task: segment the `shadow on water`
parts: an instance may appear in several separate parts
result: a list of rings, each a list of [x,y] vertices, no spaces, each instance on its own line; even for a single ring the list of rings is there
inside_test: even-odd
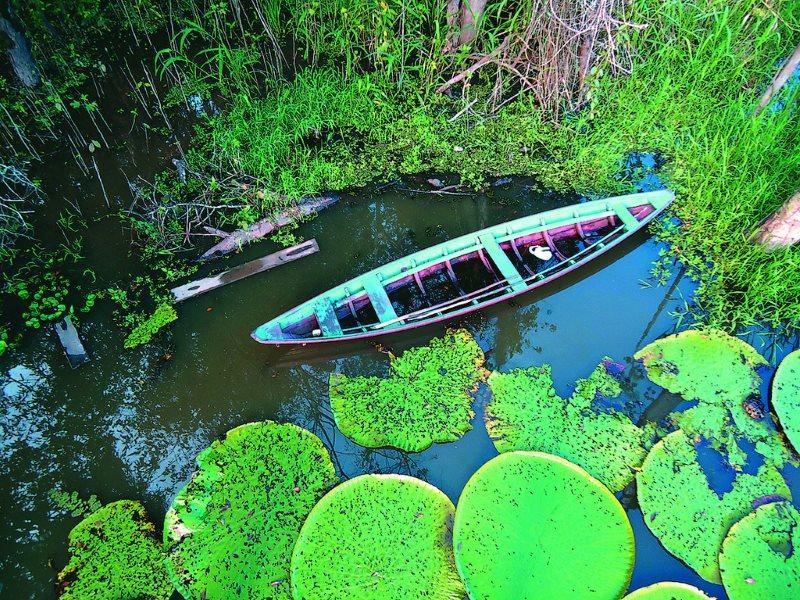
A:
[[[470,474],[496,453],[483,424],[483,409],[490,396],[485,385],[476,393],[473,429],[457,442],[437,445],[413,455],[387,449],[369,450],[354,444],[336,429],[327,398],[327,380],[329,373],[367,374],[387,372],[387,356],[366,342],[291,350],[261,347],[248,336],[253,327],[340,282],[404,254],[489,225],[576,201],[576,197],[542,194],[523,180],[483,195],[441,198],[390,189],[350,196],[296,231],[306,239],[317,238],[321,252],[185,302],[179,308],[180,318],[169,333],[142,350],[122,351],[122,337],[101,310],[82,323],[81,333],[93,362],[71,371],[49,332],[41,333],[4,357],[0,385],[0,461],[6,476],[0,494],[4,515],[2,542],[2,595],[15,598],[52,598],[55,569],[66,563],[66,535],[76,520],[56,511],[46,498],[52,487],[98,495],[105,503],[123,497],[142,499],[157,523],[171,500],[191,474],[196,453],[230,428],[249,421],[269,419],[299,423],[317,433],[332,452],[338,471],[348,477],[367,472],[402,472],[425,478],[456,501]],[[692,286],[677,269],[667,287],[643,285],[661,246],[643,233],[581,271],[547,288],[453,323],[470,328],[487,354],[489,368],[504,370],[550,362],[558,394],[569,395],[576,379],[586,376],[606,354],[627,365],[623,406],[634,418],[666,415],[671,402],[632,365],[632,354],[641,346],[674,329],[673,311],[681,310]],[[691,582],[723,598],[720,588],[705,583],[663,550],[645,528],[637,509],[628,510],[637,534],[638,553],[633,588],[667,578]],[[383,339],[380,343],[396,352],[443,332],[441,324]],[[210,268],[227,268],[277,249],[266,241]],[[100,270],[119,277],[125,269],[110,252],[94,256]]]

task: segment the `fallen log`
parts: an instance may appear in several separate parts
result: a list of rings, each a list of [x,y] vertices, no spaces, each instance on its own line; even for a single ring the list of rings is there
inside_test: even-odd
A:
[[[70,365],[74,369],[90,360],[80,339],[77,331],[71,320],[70,315],[54,323],[53,327],[58,337]]]
[[[295,206],[289,207],[283,210],[275,216],[263,219],[244,229],[237,230],[225,235],[222,240],[210,248],[195,260],[199,262],[222,256],[236,250],[253,241],[261,238],[269,234],[278,228],[289,224],[303,217],[317,212],[335,203],[340,198],[335,195],[329,195],[302,201]],[[226,232],[208,227],[207,232],[217,235]]]
[[[177,287],[170,290],[175,302],[179,302],[275,267],[318,252],[319,248],[314,238],[305,242],[248,262],[217,275],[197,280]]]
[[[767,107],[773,98],[777,93],[790,79],[800,66],[800,45],[798,45],[791,56],[787,60],[783,66],[778,72],[762,96],[758,105],[753,114],[758,115],[763,109]]]
[[[787,247],[800,242],[800,191],[798,191],[774,213],[761,224],[755,234],[755,239],[769,250],[773,250],[782,247]]]

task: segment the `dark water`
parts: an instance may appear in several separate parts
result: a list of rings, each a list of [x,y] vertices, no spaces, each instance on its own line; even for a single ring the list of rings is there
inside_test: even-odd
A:
[[[300,351],[264,348],[249,339],[252,327],[341,281],[411,251],[496,223],[575,200],[531,191],[524,179],[489,196],[439,197],[392,191],[348,197],[299,229],[299,235],[319,241],[320,253],[185,302],[178,307],[180,318],[167,334],[145,349],[123,351],[123,334],[110,325],[103,309],[84,321],[81,333],[93,362],[71,371],[51,332],[36,335],[0,360],[0,463],[3,475],[0,499],[3,510],[0,593],[3,598],[51,598],[55,573],[66,561],[66,536],[77,520],[55,510],[46,495],[54,487],[97,495],[104,502],[122,498],[141,498],[157,524],[171,499],[191,474],[195,455],[230,428],[249,421],[269,419],[299,423],[317,433],[332,451],[339,472],[348,477],[367,472],[404,472],[428,480],[456,501],[465,482],[480,465],[496,454],[482,423],[482,410],[489,397],[484,385],[476,395],[474,429],[456,443],[437,445],[419,454],[364,449],[348,441],[334,426],[327,399],[327,378],[332,371],[359,374],[385,372],[387,358],[367,342]],[[460,321],[476,335],[493,370],[552,363],[557,391],[568,395],[576,378],[587,376],[605,354],[628,364],[625,407],[635,417],[661,418],[675,405],[674,399],[646,381],[641,370],[632,366],[631,355],[644,344],[674,330],[676,319],[669,313],[681,309],[691,293],[691,283],[675,276],[665,288],[643,285],[660,245],[642,235],[570,280],[539,294],[532,294]],[[724,598],[721,588],[705,583],[662,549],[646,528],[638,510],[629,510],[637,541],[637,559],[632,588],[667,579],[690,582]],[[101,220],[93,226],[106,249],[95,240],[86,250],[97,271],[109,282],[129,268],[118,227]],[[436,326],[383,342],[396,351],[428,340],[444,330]],[[267,241],[224,263],[229,267],[276,249]],[[789,351],[761,345],[767,338],[751,340],[767,355]]]

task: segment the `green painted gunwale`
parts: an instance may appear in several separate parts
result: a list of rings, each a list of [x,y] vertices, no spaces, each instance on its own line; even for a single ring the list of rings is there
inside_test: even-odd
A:
[[[349,298],[365,294],[367,281],[377,277],[381,284],[385,286],[441,262],[484,248],[479,238],[493,239],[499,244],[524,236],[567,225],[608,216],[615,216],[621,220],[625,228],[623,235],[595,252],[591,252],[575,261],[574,268],[588,262],[601,251],[619,243],[646,225],[674,200],[674,192],[667,190],[654,191],[619,196],[566,206],[499,224],[443,242],[388,263],[341,284],[305,302],[256,328],[251,334],[254,339],[262,343],[309,343],[342,339],[352,339],[366,336],[343,333],[326,335],[316,338],[294,338],[289,336],[277,338],[270,333],[278,327],[285,327],[315,314],[316,303],[335,305]],[[655,211],[639,222],[626,209],[650,203]],[[408,323],[401,319],[391,325],[370,329],[368,335],[410,328]],[[501,299],[524,292],[539,282],[533,281],[524,288],[514,290],[512,281]],[[411,326],[416,327],[430,321],[441,320],[432,318],[413,322]],[[454,311],[448,318],[462,311]],[[494,298],[485,304],[494,303]]]

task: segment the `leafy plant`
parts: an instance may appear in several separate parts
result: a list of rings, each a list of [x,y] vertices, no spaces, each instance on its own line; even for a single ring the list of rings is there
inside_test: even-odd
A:
[[[71,517],[84,517],[91,513],[98,511],[103,505],[93,493],[88,499],[82,499],[77,491],[67,492],[57,488],[53,488],[49,492],[48,496],[57,507],[61,509],[69,512]]]
[[[731,600],[755,600],[766,598],[777,600],[790,600],[796,596],[797,584],[800,579],[800,554],[796,551],[800,545],[800,512],[788,502],[771,502],[760,506],[732,526],[723,543],[719,561],[723,584]]]
[[[279,599],[291,599],[289,576],[291,553],[302,524],[314,505],[337,480],[329,455],[319,438],[297,426],[267,421],[243,425],[233,429],[197,456],[198,469],[184,488],[179,491],[165,517],[164,544],[169,554],[169,572],[178,590],[186,599],[252,597]]]
[[[294,600],[336,600],[342,598],[357,600],[400,600],[429,597],[444,600],[461,600],[464,596],[464,588],[455,569],[450,531],[454,510],[452,502],[438,489],[418,479],[401,475],[362,475],[340,485],[327,494],[312,510],[302,528],[293,552],[291,576]]]
[[[505,453],[487,462],[468,481],[460,497],[456,511],[453,536],[456,565],[471,599],[520,600],[546,598],[620,598],[629,585],[634,565],[634,546],[633,531],[622,507],[610,491],[581,468],[561,458],[543,453],[518,451]]]
[[[91,598],[112,600],[122,598],[140,598],[146,600],[169,600],[174,589],[167,575],[163,554],[153,537],[154,527],[147,519],[144,508],[138,501],[122,500],[107,505],[89,515],[70,532],[69,541],[70,561],[58,575],[59,597],[66,600],[79,600]]]
[[[550,365],[515,370],[509,373],[493,372],[488,380],[493,396],[485,411],[486,427],[498,452],[533,450],[558,455],[582,467],[614,491],[622,490],[634,477],[634,469],[640,466],[646,455],[647,432],[637,426],[624,414],[611,410],[606,411],[593,406],[598,397],[612,398],[618,396],[621,390],[618,382],[608,372],[605,365],[607,358],[588,378],[578,380],[574,393],[569,399],[564,399],[555,394]]]
[[[343,374],[331,374],[329,382],[330,400],[336,423],[343,433],[361,445],[368,447],[392,446],[411,452],[420,452],[435,442],[455,441],[471,428],[470,421],[473,416],[470,393],[485,376],[483,352],[467,330],[448,331],[442,338],[434,338],[428,345],[407,350],[399,358],[389,353],[389,377],[349,377]]]
[[[768,363],[751,346],[740,340],[717,330],[688,330],[678,334],[657,340],[636,353],[633,358],[642,360],[650,379],[655,383],[681,396],[688,401],[698,401],[696,405],[673,416],[676,424],[690,435],[699,435],[710,441],[713,447],[726,453],[731,464],[742,467],[747,456],[736,440],[742,438],[755,444],[757,451],[779,466],[789,458],[788,450],[772,426],[760,415],[759,387],[761,379],[755,369]]]
[[[715,583],[721,583],[718,558],[726,533],[732,525],[751,511],[762,498],[791,498],[791,493],[783,478],[773,465],[764,462],[755,474],[736,473],[729,491],[720,494],[709,487],[709,481],[698,460],[698,454],[693,439],[680,429],[666,436],[651,449],[637,477],[637,495],[645,523],[668,551],[683,561],[705,579]]]
[[[661,582],[642,588],[638,589],[624,597],[623,600],[714,600],[697,588],[688,584],[673,582]]]
[[[140,324],[134,328],[124,341],[124,348],[129,349],[144,344],[148,343],[157,332],[164,327],[178,318],[177,313],[172,305],[168,303],[162,303],[156,309],[153,314]]]
[[[775,374],[772,386],[771,404],[787,437],[796,450],[800,452],[800,350],[796,350],[784,358]]]

